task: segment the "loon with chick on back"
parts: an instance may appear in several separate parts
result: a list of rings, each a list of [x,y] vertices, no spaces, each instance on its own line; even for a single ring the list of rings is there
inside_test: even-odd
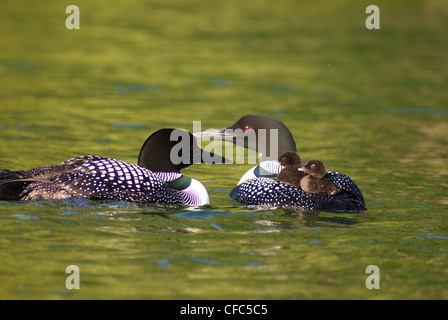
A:
[[[202,183],[195,179],[184,176],[180,170],[198,162],[204,163],[204,159],[216,159],[217,155],[203,150],[197,145],[196,138],[188,132],[175,129],[160,129],[148,137],[140,151],[137,165],[114,159],[98,156],[82,156],[70,159],[58,165],[42,167],[19,171],[0,170],[0,200],[24,200],[82,198],[93,200],[113,200],[127,202],[169,204],[181,204],[194,206],[209,204],[209,195]],[[180,148],[177,157],[183,161],[172,161],[171,156],[172,148],[179,142],[170,140],[174,131],[181,132],[177,137],[190,140],[186,142],[186,148]]]
[[[340,191],[336,193],[320,192],[316,193],[308,192],[299,187],[275,179],[284,167],[278,161],[277,156],[289,151],[296,152],[296,144],[290,131],[280,120],[264,115],[248,114],[240,118],[231,126],[215,130],[210,130],[194,133],[196,137],[228,141],[245,148],[257,151],[261,160],[259,165],[253,167],[244,174],[230,193],[231,198],[245,205],[298,210],[343,211],[359,211],[366,210],[363,194],[354,181],[344,174],[337,172],[325,172],[325,178],[331,181]],[[273,148],[277,147],[277,152],[272,152],[271,143],[274,143]],[[265,136],[265,145],[258,140]],[[256,139],[247,138],[251,134],[255,134]],[[276,136],[279,141],[274,141]],[[268,155],[267,149],[271,151]]]

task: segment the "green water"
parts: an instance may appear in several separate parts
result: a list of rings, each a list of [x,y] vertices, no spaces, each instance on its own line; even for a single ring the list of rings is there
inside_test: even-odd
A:
[[[136,163],[140,147],[149,134],[164,126],[192,130],[192,121],[201,119],[203,129],[227,126],[246,113],[259,113],[273,116],[284,122],[294,134],[301,159],[321,158],[329,170],[347,173],[363,191],[369,210],[359,213],[299,212],[245,208],[228,197],[230,191],[250,165],[194,165],[183,172],[203,182],[209,191],[211,204],[196,210],[74,200],[60,201],[0,202],[0,299],[434,299],[448,299],[448,121],[448,37],[448,6],[444,0],[379,2],[375,1],[235,1],[90,1],[60,2],[56,1],[3,1],[0,7],[0,168],[21,169],[56,164],[75,156],[94,154]],[[381,11],[381,30],[367,30],[365,8],[376,3]],[[80,7],[80,30],[67,30],[65,8],[71,3]],[[380,271],[380,289],[366,289],[366,266],[377,265]],[[69,265],[80,267],[80,289],[66,289],[66,269]]]

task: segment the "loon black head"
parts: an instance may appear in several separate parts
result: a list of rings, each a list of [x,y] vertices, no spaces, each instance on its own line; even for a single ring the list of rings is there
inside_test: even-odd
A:
[[[288,151],[296,151],[296,145],[293,136],[287,127],[280,121],[272,117],[264,115],[256,115],[250,114],[242,117],[231,126],[215,130],[211,130],[195,133],[195,136],[202,137],[206,137],[216,139],[221,139],[252,150],[256,150],[261,156],[262,160],[277,160],[278,155]],[[271,151],[271,141],[274,149],[277,146],[277,153]],[[266,144],[260,143],[258,141],[265,138]],[[260,147],[266,146],[260,150]]]
[[[326,169],[322,161],[316,159],[312,159],[307,162],[304,166],[304,172],[309,175],[316,179],[321,179],[325,176]]]
[[[175,129],[160,129],[147,138],[140,151],[138,161],[138,165],[154,172],[178,172],[182,169],[187,167],[195,163],[225,163],[226,159],[221,156],[203,150],[197,145],[196,138],[190,133],[183,130]]]
[[[296,152],[291,151],[287,151],[280,155],[279,160],[278,160],[281,165],[285,167],[294,166],[300,167],[301,165],[301,160],[299,156]]]

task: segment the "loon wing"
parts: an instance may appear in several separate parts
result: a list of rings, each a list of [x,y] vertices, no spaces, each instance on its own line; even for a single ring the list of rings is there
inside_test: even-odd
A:
[[[71,197],[85,198],[93,200],[103,200],[107,199],[111,200],[137,202],[142,203],[164,203],[173,204],[182,203],[182,194],[166,185],[163,181],[150,170],[114,159],[95,156],[85,156],[64,161],[60,166],[70,168],[70,170],[60,170],[57,175],[45,177],[36,176],[27,180],[32,181],[24,190],[22,194],[22,200],[45,199],[63,199]]]
[[[0,170],[0,200],[22,200],[45,199],[61,199],[63,194],[58,194],[60,190],[52,184],[52,179],[61,174],[67,173],[73,170],[78,166],[85,162],[88,157],[72,158],[64,162],[59,165],[40,167],[27,170],[18,171]],[[42,194],[39,195],[39,191],[37,189],[41,190]],[[33,190],[35,191],[31,194],[29,193]],[[64,191],[64,197],[67,197]]]
[[[88,198],[93,200],[110,199],[124,201],[155,203],[165,201],[172,203],[179,201],[179,195],[168,187],[164,185],[164,182],[151,171],[141,167],[110,158],[95,157],[90,159],[74,170],[58,176],[53,182],[59,185],[76,197]]]
[[[153,172],[154,176],[155,176],[159,179],[164,182],[170,182],[178,179],[182,177],[183,176],[182,173],[178,172]]]

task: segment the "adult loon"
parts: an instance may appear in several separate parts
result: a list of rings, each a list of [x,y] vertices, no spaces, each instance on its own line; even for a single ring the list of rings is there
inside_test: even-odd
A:
[[[58,165],[42,167],[21,171],[0,170],[0,200],[63,199],[73,197],[95,200],[114,200],[128,202],[170,204],[182,204],[196,206],[210,203],[207,190],[198,180],[181,175],[180,170],[189,166],[194,162],[205,162],[201,159],[216,159],[216,155],[207,152],[198,147],[195,137],[187,132],[183,132],[182,137],[188,140],[185,148],[179,150],[178,155],[184,156],[187,161],[171,161],[171,152],[173,147],[180,142],[172,141],[170,137],[175,129],[160,129],[148,137],[140,151],[137,165],[114,159],[98,156],[82,156],[70,159]]]
[[[261,161],[259,165],[252,168],[243,175],[237,185],[230,193],[230,197],[239,202],[246,205],[274,208],[282,208],[294,210],[346,211],[359,211],[366,210],[363,194],[352,179],[344,174],[336,172],[326,172],[324,176],[334,183],[341,191],[335,194],[331,194],[326,192],[314,193],[307,192],[302,189],[274,179],[284,167],[279,164],[275,155],[290,151],[296,152],[296,144],[292,135],[288,128],[280,120],[264,115],[249,114],[240,118],[231,126],[215,130],[210,130],[194,133],[195,136],[217,140],[221,139],[249,149],[256,150],[259,154]],[[257,139],[247,139],[246,133],[250,131],[256,135]],[[266,137],[264,149],[260,150],[259,145],[263,146],[260,133]],[[271,141],[271,137],[277,135],[279,141]],[[272,142],[274,148],[276,152],[272,152],[271,147]],[[270,155],[267,154],[267,150],[271,150]]]

